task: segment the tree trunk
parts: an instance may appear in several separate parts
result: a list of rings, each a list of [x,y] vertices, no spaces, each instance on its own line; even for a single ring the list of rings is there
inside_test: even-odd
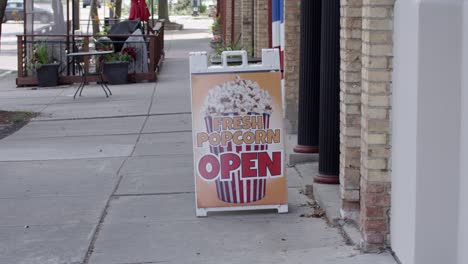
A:
[[[65,22],[63,8],[62,1],[60,0],[53,0],[52,3],[52,7],[54,19],[54,24],[52,34],[66,34],[67,30],[67,28]]]
[[[90,14],[92,22],[93,34],[93,35],[97,35],[100,31],[99,21],[98,8],[98,1],[96,0],[92,0],[91,3]]]
[[[168,2],[168,0],[159,0],[158,3],[158,13],[159,19],[165,19],[167,23],[168,22],[169,22]]]
[[[117,18],[121,18],[122,2],[122,0],[115,0],[115,17]]]
[[[2,27],[4,15],[6,6],[7,0],[0,0],[0,38],[1,40]],[[1,47],[1,41],[0,43],[0,49]]]

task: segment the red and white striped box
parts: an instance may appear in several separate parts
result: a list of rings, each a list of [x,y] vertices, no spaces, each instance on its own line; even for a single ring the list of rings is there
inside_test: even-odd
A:
[[[267,180],[266,178],[262,179],[244,179],[240,170],[231,173],[230,180],[216,179],[216,187],[218,198],[223,202],[238,204],[249,203],[261,200],[265,197],[267,190],[266,186]],[[230,152],[234,152],[238,153],[245,152],[254,152],[264,150],[268,150],[268,144],[249,144],[235,145],[231,140],[224,146],[219,145],[215,146],[210,145],[210,152],[218,157],[221,153]],[[270,126],[270,114],[266,114],[248,113],[253,116],[263,116],[263,123],[264,129],[268,129]],[[209,116],[205,116],[205,123],[208,134],[209,133],[215,132],[213,128],[213,117]],[[238,116],[238,113],[229,113],[222,116]]]

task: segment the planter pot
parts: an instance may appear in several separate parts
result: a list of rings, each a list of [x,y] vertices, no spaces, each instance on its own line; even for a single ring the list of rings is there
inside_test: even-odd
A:
[[[103,69],[103,73],[104,75],[107,79],[109,84],[126,84],[128,81],[128,70],[129,62],[104,62]]]
[[[54,63],[56,64],[44,64],[37,68],[36,70],[37,74],[38,84],[41,87],[48,87],[57,86],[58,84],[58,74],[59,64]]]

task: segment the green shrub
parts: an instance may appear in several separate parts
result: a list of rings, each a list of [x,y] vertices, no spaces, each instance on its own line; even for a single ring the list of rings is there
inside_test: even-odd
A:
[[[215,51],[216,54],[220,56],[223,51],[234,51],[243,50],[247,50],[247,48],[241,45],[240,41],[241,39],[241,34],[239,34],[237,39],[229,45],[227,45],[222,39],[222,42],[220,46]],[[235,57],[234,55],[233,57]]]
[[[128,48],[125,48],[120,52],[109,54],[104,55],[103,58],[104,62],[131,62],[136,60],[136,56],[137,56],[135,48],[131,47],[126,47]]]
[[[202,14],[206,14],[207,10],[207,6],[205,5],[200,5],[198,8],[199,13]]]
[[[40,65],[47,64],[49,63],[49,57],[48,48],[46,44],[47,43],[41,43],[36,45],[33,56],[34,56],[33,60],[34,64],[35,64],[40,67]]]
[[[216,17],[213,22],[210,28],[211,32],[215,35],[218,35],[221,31],[221,19],[220,17]]]

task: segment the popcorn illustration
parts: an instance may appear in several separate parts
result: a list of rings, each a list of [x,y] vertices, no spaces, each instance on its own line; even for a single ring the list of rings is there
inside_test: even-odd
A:
[[[220,132],[221,129],[218,121],[220,117],[256,117],[261,123],[261,129],[267,130],[270,126],[270,116],[273,112],[271,96],[268,91],[262,89],[256,81],[242,79],[238,76],[233,80],[214,87],[210,90],[205,100],[201,110],[203,116],[204,116],[207,133]],[[219,178],[215,180],[218,198],[223,201],[229,203],[248,203],[257,201],[264,198],[267,191],[266,185],[267,177],[246,179],[240,170],[231,173],[229,180]],[[268,151],[268,144],[263,143],[257,144],[248,144],[244,143],[235,145],[233,140],[229,140],[226,145],[210,145],[210,153],[219,156],[223,153],[230,152],[240,153],[243,152]],[[259,128],[249,128],[249,132]]]
[[[227,113],[235,113],[238,115],[245,115],[254,113],[257,114],[272,114],[271,97],[268,91],[261,89],[257,83],[249,80],[244,80],[237,76],[235,80],[225,83],[210,90],[203,107],[202,112],[207,116],[219,116],[224,115]]]

